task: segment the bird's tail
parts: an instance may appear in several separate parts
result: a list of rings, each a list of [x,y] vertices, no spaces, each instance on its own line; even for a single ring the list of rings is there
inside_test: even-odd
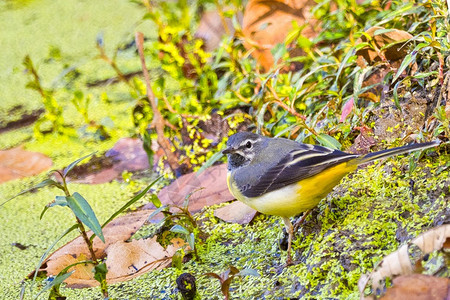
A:
[[[413,144],[408,145],[400,147],[384,150],[364,155],[354,160],[351,162],[357,165],[373,161],[379,159],[388,157],[405,153],[412,151],[415,151],[427,149],[436,146],[440,144],[440,140],[435,140],[435,141],[423,143]]]

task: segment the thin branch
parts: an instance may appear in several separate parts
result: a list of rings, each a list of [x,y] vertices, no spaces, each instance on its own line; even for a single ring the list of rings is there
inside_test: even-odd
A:
[[[142,32],[135,32],[135,39],[139,54],[146,86],[147,92],[147,97],[151,105],[153,112],[153,122],[157,135],[157,141],[159,145],[163,150],[167,158],[168,163],[170,167],[177,177],[180,175],[180,168],[177,157],[171,150],[171,146],[168,140],[165,138],[164,133],[165,121],[159,110],[156,102],[156,98],[154,94],[150,83],[150,79],[148,71],[146,67],[143,44],[144,38]]]

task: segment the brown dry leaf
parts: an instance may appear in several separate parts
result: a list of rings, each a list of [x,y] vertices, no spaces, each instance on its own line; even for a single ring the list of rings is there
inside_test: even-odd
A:
[[[227,169],[225,164],[214,166],[207,169],[198,175],[197,173],[192,173],[184,175],[180,177],[169,185],[164,188],[159,192],[158,197],[163,205],[168,204],[182,206],[186,196],[193,193],[189,199],[189,211],[193,213],[200,211],[204,207],[229,201],[234,199],[227,187],[226,180]],[[153,208],[152,204],[144,205],[144,208]]]
[[[450,278],[442,278],[419,274],[413,274],[411,275],[397,277],[393,281],[393,287],[389,288],[384,296],[379,299],[382,300],[401,300],[405,299],[412,300],[440,300],[449,299],[450,293]]]
[[[184,240],[177,238],[172,239],[171,244],[165,250],[156,240],[156,236],[150,239],[133,240],[129,243],[123,242],[119,242],[112,245],[107,249],[107,258],[106,263],[108,267],[107,280],[108,283],[114,283],[129,280],[147,272],[155,269],[159,270],[171,264],[171,258],[178,249],[185,245]]]
[[[250,0],[245,8],[243,20],[243,34],[245,38],[244,45],[247,50],[253,49],[252,56],[257,60],[264,70],[268,70],[274,65],[274,59],[270,50],[278,43],[283,43],[287,35],[292,28],[292,22],[295,21],[301,26],[306,23],[311,24],[302,31],[302,35],[308,38],[312,38],[316,36],[313,27],[317,22],[310,13],[310,9],[317,4],[312,0]],[[295,56],[301,53],[292,53]],[[295,51],[299,52],[299,48]]]
[[[105,157],[109,157],[113,158],[114,162],[114,170],[115,170],[121,173],[123,171],[135,171],[144,170],[149,168],[149,164],[148,157],[143,147],[143,143],[140,139],[134,138],[122,138],[109,150],[105,153]]]
[[[363,59],[370,65],[374,64],[375,62],[384,60],[384,58],[389,61],[394,61],[403,59],[408,53],[408,48],[404,47],[404,43],[411,39],[413,36],[407,32],[400,30],[394,29],[390,31],[379,34],[376,34],[378,30],[383,30],[384,28],[379,26],[375,26],[368,29],[366,32],[369,36],[373,38],[373,42],[379,51],[374,50],[367,46],[357,51],[358,59],[357,64],[362,68],[366,66],[366,64]],[[362,35],[357,41],[356,44],[368,41],[366,36]],[[394,43],[393,45],[381,51],[380,50],[382,47]]]
[[[7,181],[26,177],[38,174],[44,171],[49,169],[52,165],[52,160],[48,157],[41,153],[28,151],[23,149],[23,145],[15,148],[0,151],[0,184]]]
[[[372,289],[377,290],[380,286],[380,282],[385,278],[400,275],[408,275],[412,273],[414,265],[410,260],[408,252],[409,246],[414,244],[422,251],[424,255],[433,251],[436,250],[442,249],[447,239],[450,239],[450,224],[443,225],[433,228],[423,233],[409,243],[402,246],[396,251],[386,256],[375,270],[368,275],[361,276],[358,286],[362,297],[365,288],[370,279],[372,282]]]
[[[240,201],[236,201],[229,204],[214,211],[214,216],[223,220],[230,223],[246,224],[250,223],[253,219],[257,212],[257,211],[251,208]]]
[[[116,218],[103,228],[103,232],[105,239],[105,244],[97,237],[94,238],[93,243],[93,248],[97,258],[102,258],[106,256],[105,249],[116,242],[128,240],[145,222],[153,210],[142,210],[124,215]],[[78,261],[80,256],[91,259],[88,249],[82,237],[79,236],[57,250],[50,255],[42,264],[40,271],[45,271],[50,275],[55,275],[59,272],[53,270],[60,270],[68,265],[66,264],[61,268],[54,267],[54,262],[61,262],[58,258],[70,256]],[[92,234],[92,230],[86,233],[90,237]],[[29,276],[34,274],[34,270]],[[49,271],[49,265],[52,266]]]
[[[203,13],[196,31],[195,37],[200,38],[204,40],[205,50],[210,52],[218,48],[224,35],[233,36],[235,31],[232,22],[231,18],[225,18],[225,25],[228,27],[225,29],[220,15],[217,10],[211,10]],[[239,12],[237,15],[238,22],[242,24],[242,19],[243,15]],[[226,11],[226,8],[221,9]]]
[[[140,139],[132,138],[122,138],[109,150],[105,154],[104,156],[91,159],[88,163],[76,166],[72,171],[69,176],[72,182],[91,184],[98,184],[108,182],[121,177],[122,171],[127,171],[134,172],[149,169],[149,163],[147,155],[143,147],[143,143]]]
[[[105,262],[108,269],[106,280],[108,284],[126,281],[141,275],[155,269],[159,270],[170,265],[172,257],[176,250],[185,245],[183,239],[174,238],[171,245],[164,249],[156,240],[156,236],[150,239],[133,240],[130,242],[119,241],[110,245],[106,249],[107,258]],[[100,284],[94,279],[93,264],[82,264],[69,269],[69,271],[76,270],[73,274],[64,281],[69,288],[82,288],[98,286]],[[48,263],[51,274],[56,274],[68,265],[87,259],[84,255],[74,259],[71,255],[64,255],[55,260]]]
[[[67,272],[76,271],[69,277],[64,281],[69,285],[76,284],[80,284],[94,279],[93,276],[94,275],[92,271],[95,265],[91,263],[85,263],[72,266]],[[84,261],[89,260],[86,255],[82,254],[76,257],[69,254],[65,254],[60,256],[57,258],[48,262],[47,269],[47,273],[52,275],[56,275],[65,268],[70,265],[76,263]]]

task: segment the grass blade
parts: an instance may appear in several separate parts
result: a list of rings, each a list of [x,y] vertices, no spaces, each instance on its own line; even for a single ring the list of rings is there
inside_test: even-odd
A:
[[[395,82],[398,78],[408,66],[416,61],[417,53],[418,55],[419,50],[429,45],[425,43],[420,43],[420,44],[416,46],[414,50],[410,53],[406,55],[397,71],[397,72],[393,79],[393,82]]]
[[[0,208],[1,207],[8,202],[19,196],[29,192],[33,190],[42,188],[48,186],[54,186],[62,190],[64,190],[62,186],[57,182],[51,179],[46,179],[32,187],[27,189],[8,199],[2,203],[0,204]]]
[[[69,172],[77,165],[83,160],[95,154],[98,151],[96,151],[83,157],[78,159],[70,164],[64,169],[63,173],[63,177],[66,177]]]
[[[151,183],[144,189],[130,200],[118,210],[110,216],[110,217],[106,222],[105,221],[101,227],[103,228],[116,217],[125,210],[144,196],[154,184],[162,178],[162,176],[160,176]]]

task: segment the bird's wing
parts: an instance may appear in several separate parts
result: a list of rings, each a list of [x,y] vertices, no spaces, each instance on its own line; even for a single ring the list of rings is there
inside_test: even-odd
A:
[[[247,197],[257,197],[268,192],[276,190],[291,184],[315,175],[328,168],[353,159],[358,157],[359,155],[350,154],[320,146],[308,145],[303,144],[301,148],[292,150],[274,166],[267,169],[254,184],[250,184],[242,186],[241,193]],[[251,172],[251,168],[247,171]]]

